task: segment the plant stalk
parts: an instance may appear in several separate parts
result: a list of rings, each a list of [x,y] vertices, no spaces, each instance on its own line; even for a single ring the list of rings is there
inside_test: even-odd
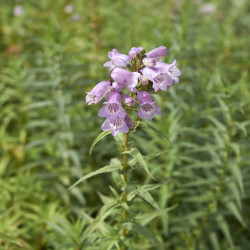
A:
[[[123,148],[123,166],[122,164],[123,169],[123,173],[122,178],[124,189],[122,196],[122,198],[123,202],[127,202],[127,193],[126,189],[127,181],[127,173],[128,167],[127,162],[128,154],[124,152],[126,152],[128,147],[129,131],[125,136]],[[121,213],[121,218],[124,223],[127,219],[127,212],[124,208]],[[123,237],[126,237],[128,233],[129,232],[125,229],[123,229],[122,234]],[[125,250],[125,245],[122,245],[121,248],[121,250]]]

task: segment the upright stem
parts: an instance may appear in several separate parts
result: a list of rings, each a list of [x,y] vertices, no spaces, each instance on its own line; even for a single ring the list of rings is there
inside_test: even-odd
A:
[[[127,151],[128,145],[129,131],[125,136],[123,148],[123,173],[122,177],[124,189],[122,196],[122,200],[125,202],[127,202],[127,194],[126,190],[127,180],[127,169],[128,171],[127,158],[128,154],[124,152],[126,152]],[[123,209],[121,214],[121,218],[124,223],[127,219],[127,213],[125,209]],[[126,229],[123,229],[122,234],[123,237],[126,237],[128,233]],[[122,245],[121,248],[121,250],[125,250],[125,245]]]

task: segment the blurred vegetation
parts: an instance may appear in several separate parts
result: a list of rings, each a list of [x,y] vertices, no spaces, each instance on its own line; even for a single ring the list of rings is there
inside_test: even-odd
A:
[[[145,122],[133,136],[132,145],[140,149],[158,183],[164,184],[158,189],[153,190],[152,194],[167,215],[167,221],[161,218],[150,206],[139,200],[132,208],[138,215],[138,220],[150,230],[166,249],[250,249],[250,167],[250,142],[249,138],[250,126],[249,50],[250,32],[250,2],[242,0],[220,0],[211,2],[200,0],[153,0],[149,1],[135,0],[99,0],[50,1],[46,0],[32,1],[0,0],[0,9],[0,183],[0,249],[116,249],[117,235],[112,233],[113,217],[106,219],[109,229],[101,224],[98,230],[89,235],[89,228],[110,191],[110,187],[116,188],[109,175],[96,176],[69,191],[68,187],[84,175],[107,164],[118,152],[112,136],[108,136],[96,145],[91,156],[89,156],[90,145],[101,130],[102,119],[97,116],[101,104],[89,107],[85,102],[85,92],[90,90],[95,84],[108,78],[108,70],[101,66],[108,60],[107,52],[116,47],[120,53],[127,53],[132,46],[143,46],[147,51],[162,45],[169,48],[168,62],[177,59],[177,64],[181,71],[180,83],[167,92],[155,97],[164,113],[149,124]],[[141,235],[131,241],[131,249],[158,249],[144,231]],[[140,185],[155,182],[139,171],[129,178],[131,182]],[[21,15],[13,12],[17,5],[22,7]],[[69,4],[73,5],[73,10],[64,8]]]

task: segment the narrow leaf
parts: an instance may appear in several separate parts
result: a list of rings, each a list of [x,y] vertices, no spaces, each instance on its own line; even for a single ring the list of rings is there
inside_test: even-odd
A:
[[[236,203],[230,202],[225,206],[227,206],[229,210],[233,213],[236,218],[241,224],[242,226],[246,228],[246,224],[241,215],[238,209],[235,204]]]
[[[148,168],[147,164],[140,152],[139,153],[138,149],[134,148],[133,147],[130,151],[124,152],[130,154],[139,164],[144,170],[152,179],[156,180],[150,172]]]
[[[107,165],[109,166],[105,166],[102,168],[88,174],[82,177],[76,182],[71,186],[68,188],[69,190],[73,188],[82,182],[89,178],[99,174],[106,173],[114,172],[119,170],[120,169],[120,165]]]
[[[22,243],[15,239],[11,237],[0,233],[0,240],[2,240],[10,242],[15,244],[21,247],[24,247],[23,243]]]
[[[132,228],[133,231],[142,235],[151,241],[152,244],[156,247],[158,248],[156,249],[162,249],[162,250],[164,249],[161,243],[155,236],[154,234],[145,227],[140,225],[141,224],[135,223],[133,223]]]
[[[139,196],[149,203],[152,206],[161,214],[164,219],[167,219],[165,214],[164,212],[157,203],[152,196],[147,190],[142,187],[137,187],[139,188],[131,193],[133,193],[137,194]],[[131,194],[128,195],[131,196]]]
[[[104,131],[100,134],[99,134],[93,142],[90,149],[89,155],[91,155],[91,153],[95,145],[102,139],[106,136],[112,132],[110,131]]]

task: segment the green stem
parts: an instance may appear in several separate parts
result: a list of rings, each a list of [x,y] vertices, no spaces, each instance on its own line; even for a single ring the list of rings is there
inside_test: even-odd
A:
[[[127,182],[127,173],[128,167],[127,162],[128,154],[126,153],[124,153],[125,152],[127,151],[128,145],[129,131],[126,135],[125,133],[124,146],[123,144],[123,173],[122,178],[124,189],[122,196],[122,198],[123,202],[127,202],[127,194],[126,190]],[[127,219],[127,212],[124,208],[121,213],[121,218],[124,223]],[[128,233],[129,232],[125,229],[123,229],[122,234],[123,237],[126,237]],[[125,245],[122,245],[121,248],[121,250],[125,250]]]

